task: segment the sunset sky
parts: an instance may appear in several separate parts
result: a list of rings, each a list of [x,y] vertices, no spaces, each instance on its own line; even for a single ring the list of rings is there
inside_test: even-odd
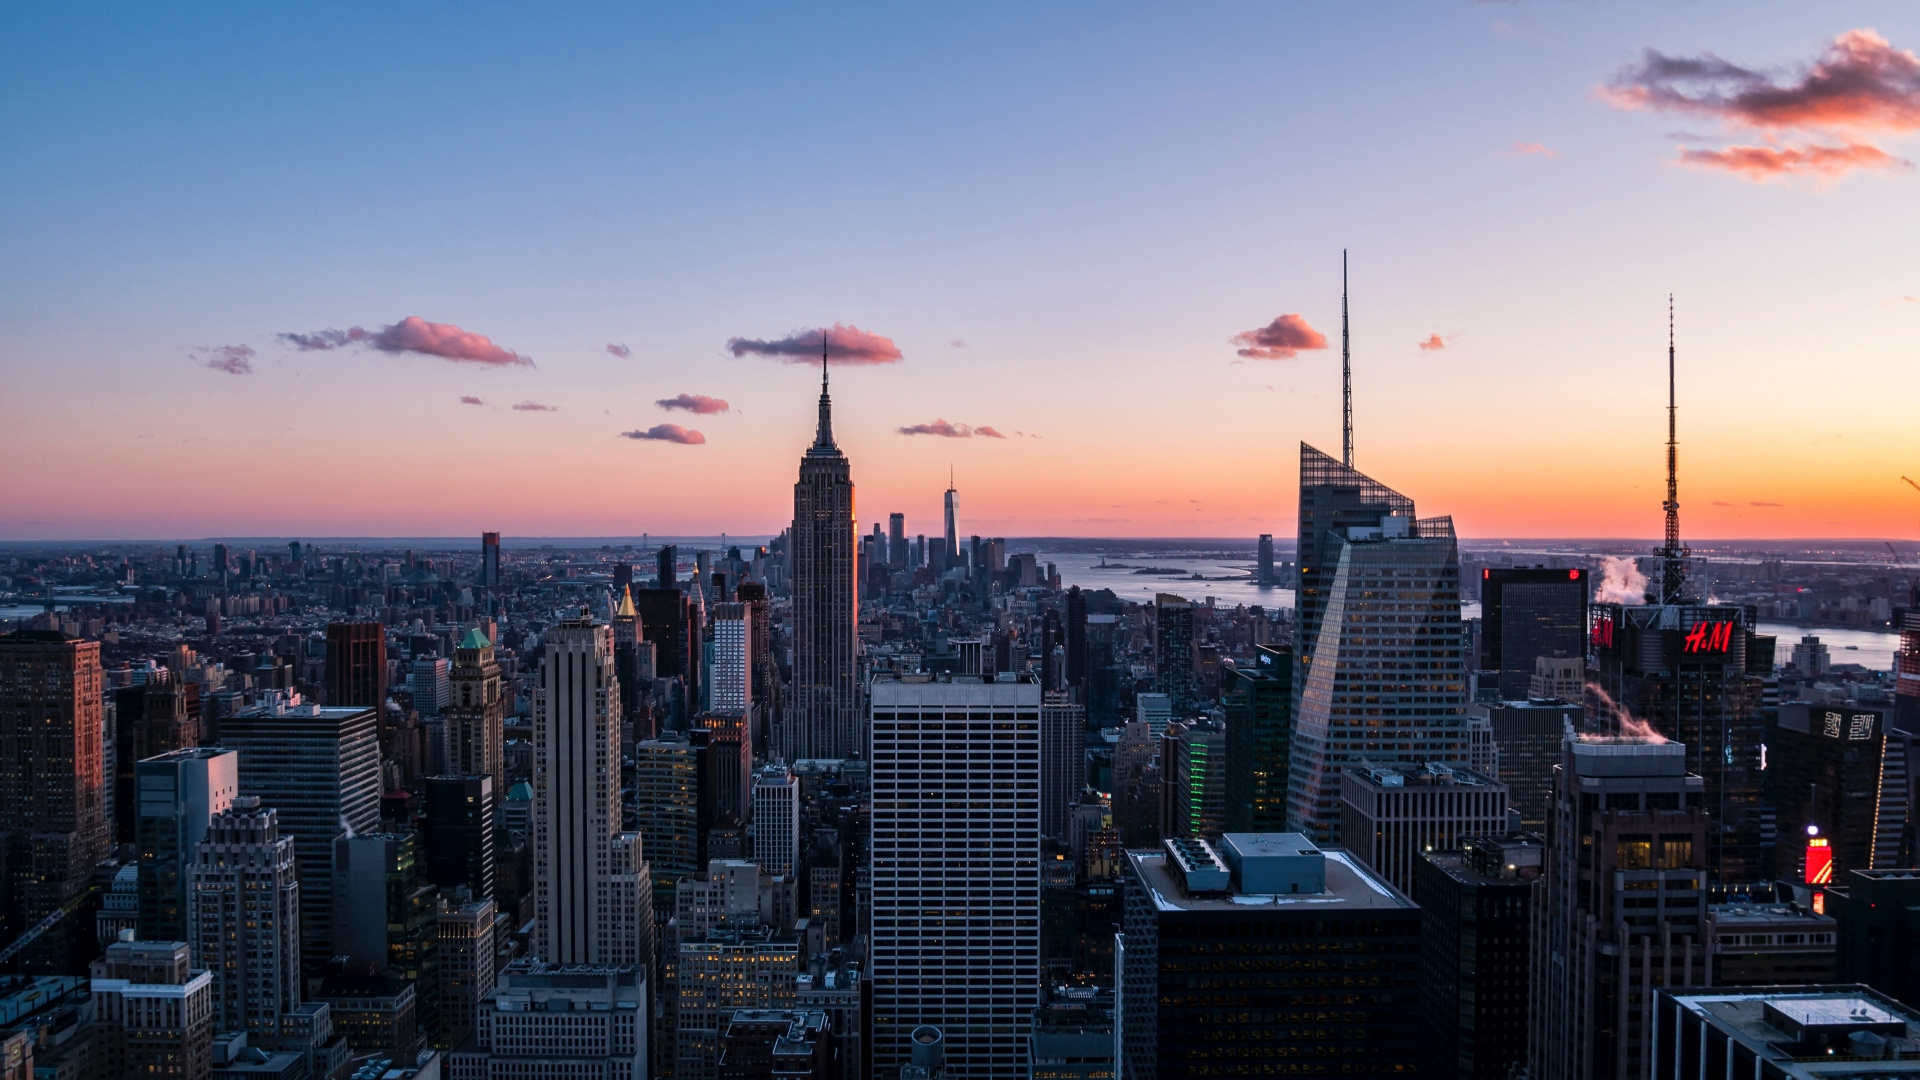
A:
[[[818,328],[835,330],[834,432],[851,459],[862,526],[903,510],[910,532],[935,532],[950,466],[962,493],[962,531],[1004,535],[1238,536],[1292,531],[1299,440],[1339,453],[1340,251],[1351,255],[1356,464],[1474,536],[1657,536],[1665,438],[1667,294],[1677,297],[1683,522],[1688,537],[1920,537],[1920,394],[1920,4],[1899,3],[1044,4],[1040,5],[5,5],[0,28],[0,539],[514,534],[555,536],[777,532],[791,516],[793,476],[815,422]]]

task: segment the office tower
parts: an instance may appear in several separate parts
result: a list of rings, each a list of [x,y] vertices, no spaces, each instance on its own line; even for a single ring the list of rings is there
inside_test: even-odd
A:
[[[696,727],[695,738],[705,737],[701,790],[703,822],[708,829],[730,820],[737,826],[750,820],[753,812],[753,747],[746,717],[737,715],[704,714],[695,718]]]
[[[702,829],[700,782],[706,747],[693,745],[687,733],[667,733],[656,739],[642,741],[634,747],[634,816],[643,837],[642,847],[651,868],[651,883],[655,895],[670,895],[674,884],[700,869]]]
[[[736,1009],[720,1035],[716,1069],[721,1080],[754,1080],[777,1077],[798,1080],[837,1080],[846,1075],[846,1052],[827,1011],[796,1009]]]
[[[1044,988],[1041,1003],[1033,1015],[1028,1043],[1029,1053],[1025,1075],[1060,1080],[1107,1080],[1117,1075],[1114,1048],[1114,991],[1108,987],[1056,985]]]
[[[321,971],[333,954],[334,839],[344,834],[371,832],[379,822],[380,768],[375,711],[369,707],[336,707],[305,704],[296,694],[275,694],[258,706],[237,713],[223,724],[224,746],[239,753],[240,795],[257,797],[277,811],[280,832],[293,838],[301,888],[303,967],[310,974]]]
[[[1526,700],[1576,702],[1583,701],[1586,675],[1584,651],[1570,656],[1542,656],[1535,659],[1533,674],[1528,682]]]
[[[417,658],[410,662],[408,688],[412,695],[414,709],[423,717],[437,716],[448,701],[451,666],[446,658],[429,656]]]
[[[238,796],[208,821],[204,837],[195,845],[189,871],[191,956],[212,975],[211,1002],[214,1029],[223,1032],[245,1032],[255,1039],[279,1036],[282,1022],[301,1005],[301,908],[293,837],[281,835],[276,810],[262,807],[257,796]]]
[[[1689,749],[1679,743],[1610,738],[1568,739],[1546,832],[1545,887],[1534,899],[1528,1072],[1534,1076],[1586,1080],[1647,1075],[1651,1036],[1647,979],[1656,970],[1669,986],[1705,985],[1708,960],[1698,943],[1706,913],[1708,816],[1703,778],[1688,772]]]
[[[542,664],[534,701],[534,856],[538,929],[534,951],[543,959],[556,964],[643,965],[652,963],[652,890],[638,832],[623,832],[620,804],[620,688],[613,672],[611,628],[583,618],[563,619],[545,635]]]
[[[190,884],[189,877],[198,844],[206,835],[212,816],[224,812],[238,793],[238,756],[232,750],[194,747],[138,761],[136,768],[138,798],[136,824],[140,894],[139,935],[142,940],[159,941],[188,940]]]
[[[748,603],[717,603],[713,609],[713,659],[710,686],[710,711],[718,714],[746,717],[752,703],[752,642],[751,611]]]
[[[1194,714],[1198,704],[1195,694],[1192,604],[1181,597],[1163,593],[1157,595],[1155,603],[1154,645],[1156,666],[1155,689],[1169,698],[1173,716],[1184,719]]]
[[[904,514],[896,512],[889,514],[888,554],[888,564],[893,571],[900,572],[908,569],[908,543],[905,531]]]
[[[698,639],[691,629],[691,612],[689,598],[678,589],[670,587],[665,589],[641,589],[632,591],[642,639],[655,644],[655,676],[661,678],[687,678],[697,651]]]
[[[1772,638],[1754,634],[1752,611],[1736,605],[1682,603],[1641,605],[1595,604],[1592,640],[1599,692],[1589,703],[1590,718],[1609,729],[1627,717],[1686,747],[1688,770],[1703,777],[1710,828],[1706,864],[1721,882],[1763,881],[1763,775],[1761,757],[1767,717],[1763,704],[1764,678],[1772,674]]]
[[[1286,818],[1294,656],[1291,646],[1255,645],[1252,666],[1229,668],[1223,672],[1223,702],[1226,714],[1224,830],[1232,832],[1272,832],[1284,830]]]
[[[410,832],[342,836],[335,840],[335,951],[351,967],[399,976],[414,990],[414,1026],[423,1033],[437,1030],[438,986],[437,927],[439,891],[427,880],[419,836]]]
[[[617,563],[613,566],[612,583],[612,590],[617,595],[627,592],[634,585],[634,568],[632,564],[624,562]]]
[[[228,546],[224,543],[215,543],[213,547],[212,564],[212,574],[224,585],[232,563]]]
[[[1412,894],[1415,869],[1422,852],[1457,850],[1464,838],[1504,833],[1507,822],[1508,792],[1504,784],[1469,769],[1437,763],[1417,766],[1351,761],[1341,774],[1342,796],[1340,844],[1401,891]]]
[[[1278,584],[1274,570],[1274,554],[1272,534],[1260,534],[1257,547],[1256,584],[1269,586]]]
[[[1066,684],[1082,704],[1088,703],[1086,681],[1088,674],[1088,655],[1086,595],[1075,585],[1068,588],[1065,599]]]
[[[1086,786],[1086,719],[1084,706],[1072,703],[1065,692],[1044,693],[1041,714],[1041,830],[1043,836],[1066,840],[1071,811]]]
[[[1413,517],[1416,512],[1413,501],[1306,444],[1301,444],[1297,561],[1297,642],[1303,668],[1308,668],[1350,527],[1373,528],[1389,515]]]
[[[102,957],[90,965],[93,1019],[96,1029],[91,1075],[110,1080],[157,1076],[177,1076],[189,1080],[203,1080],[211,1075],[213,1029],[212,974],[191,966],[187,942],[138,941],[127,939],[108,946]]]
[[[1778,834],[1787,840],[1811,834],[1828,839],[1831,870],[1836,881],[1839,871],[1903,866],[1902,837],[1909,827],[1908,762],[1903,741],[1887,738],[1885,710],[1869,706],[1825,706],[1792,701],[1779,706],[1777,727],[1768,743]],[[1776,874],[1782,880],[1813,881],[1804,875],[1804,849],[1784,844],[1775,852]]]
[[[324,689],[327,707],[361,707],[373,709],[377,722],[383,722],[384,705],[387,694],[387,664],[385,630],[378,622],[362,623],[331,623],[327,626]]]
[[[944,516],[943,560],[934,566],[935,574],[942,573],[956,565],[965,565],[959,562],[959,549],[957,526],[957,517],[958,495],[950,473],[950,483],[943,496]]]
[[[1162,838],[1217,838],[1223,830],[1225,807],[1225,730],[1215,721],[1197,719],[1184,723],[1172,721],[1162,733],[1160,755],[1162,788],[1159,831]]]
[[[656,551],[656,588],[660,590],[676,589],[678,585],[677,572],[678,555],[676,545],[663,545]]]
[[[713,929],[690,939],[682,932],[676,963],[678,988],[674,1035],[676,1080],[716,1080],[723,1031],[736,1010],[785,1009],[794,1006],[801,947],[797,935],[770,927]]]
[[[1588,571],[1582,569],[1491,567],[1482,569],[1482,619],[1480,669],[1498,672],[1499,697],[1503,700],[1522,700],[1528,695],[1537,657],[1582,657],[1585,653],[1589,588]]]
[[[939,537],[935,537],[928,540],[927,556],[927,564],[933,571],[937,581],[952,561],[944,539]]]
[[[1835,918],[1837,937],[1837,978],[1843,982],[1865,984],[1914,1008],[1920,1000],[1920,928],[1912,914],[1920,905],[1920,875],[1909,869],[1866,870],[1849,869],[1834,874],[1835,889],[1823,892],[1825,912]]]
[[[495,926],[497,911],[494,900],[482,898],[450,903],[443,899],[437,913],[437,947],[439,967],[439,1031],[433,1042],[442,1049],[457,1048],[476,1027],[478,1010],[495,985],[496,945]]]
[[[1414,888],[1422,912],[1419,951],[1422,1076],[1445,1080],[1506,1080],[1526,1063],[1532,896],[1542,870],[1543,841],[1536,835],[1512,834],[1463,839],[1458,851],[1422,853],[1417,865]]]
[[[1578,704],[1556,701],[1513,701],[1476,704],[1469,712],[1487,718],[1496,752],[1499,779],[1508,789],[1508,805],[1519,813],[1523,829],[1536,832],[1544,830],[1552,797],[1554,769],[1560,764],[1562,744],[1582,726],[1585,708]]]
[[[1339,771],[1347,761],[1469,764],[1465,717],[1464,632],[1460,617],[1458,552],[1450,518],[1414,520],[1409,502],[1306,447],[1302,454],[1319,456],[1325,465],[1303,460],[1302,514],[1332,525],[1308,539],[1303,525],[1302,596],[1310,582],[1315,595],[1301,605],[1302,633],[1294,691],[1295,723],[1289,766],[1289,822],[1324,843],[1337,832],[1339,813]],[[1388,495],[1408,509],[1361,524],[1353,507],[1376,505]],[[1346,487],[1307,484],[1320,473],[1335,474]]]
[[[481,555],[478,575],[480,587],[487,589],[497,589],[503,585],[500,563],[500,534],[496,532],[483,532],[481,539]]]
[[[800,782],[786,766],[776,763],[765,767],[756,775],[752,790],[754,837],[754,860],[767,874],[792,875],[798,871],[800,846]]]
[[[1893,608],[1891,625],[1899,634],[1899,644],[1894,663],[1895,680],[1894,705],[1894,719],[1899,730],[1920,731],[1920,583],[1911,583],[1909,605]]]
[[[491,776],[479,775],[426,777],[425,782],[425,811],[421,827],[425,846],[425,876],[430,883],[449,895],[455,887],[465,886],[473,897],[489,899],[495,895],[493,790]]]
[[[611,623],[613,634],[615,658],[615,672],[622,688],[622,721],[629,726],[637,720],[646,703],[648,686],[653,674],[650,663],[644,679],[641,673],[640,647],[642,640],[642,627],[629,582],[624,585],[616,583],[617,604]],[[635,740],[652,736],[653,732],[649,723],[644,732],[628,727]]]
[[[464,776],[490,776],[492,793],[504,797],[506,782],[503,754],[504,741],[503,726],[507,703],[493,643],[477,627],[469,629],[457,645],[449,678],[449,701],[444,711],[447,773]]]
[[[824,356],[816,440],[803,456],[794,493],[794,521],[790,535],[793,582],[792,594],[793,694],[786,731],[777,748],[789,762],[809,758],[844,759],[859,754],[859,688],[856,682],[857,612],[854,541],[856,533],[854,491],[848,461],[833,441]]]
[[[607,1080],[643,1080],[650,1075],[648,1037],[652,1015],[645,966],[560,967],[520,958],[500,972],[495,989],[481,999],[474,1042],[449,1054],[447,1076],[469,1080],[523,1080],[530,1077],[603,1077]]]
[[[1653,994],[1652,1024],[1661,1054],[1654,1066],[1656,1080],[1721,1080],[1725,1077],[1763,1076],[1772,1080],[1818,1080],[1829,1077],[1864,1077],[1905,1078],[1920,1075],[1920,1064],[1908,1049],[1920,1035],[1920,1012],[1863,986],[1778,987],[1750,989],[1678,989],[1687,984],[1668,984]]]
[[[773,661],[771,602],[765,582],[746,581],[737,590],[738,601],[748,606],[749,653],[748,658],[751,680],[750,709],[750,733],[755,747],[764,748],[772,745],[771,730],[782,714],[782,688],[779,668]]]
[[[110,841],[105,815],[102,764],[102,681],[98,641],[67,640],[57,631],[18,631],[0,637],[0,823],[5,832],[4,929],[10,941],[87,891],[97,864],[108,856]],[[73,970],[62,937],[45,935],[21,957],[21,969],[29,972]]]
[[[927,1024],[943,1030],[950,1077],[1013,1076],[1024,1062],[1027,1025],[1039,991],[1040,725],[1043,692],[1037,682],[934,681],[926,675],[877,680],[872,686],[872,770],[870,987],[873,1077],[893,1076],[908,1059],[910,1032]],[[991,783],[992,799],[975,797]]]
[[[1417,906],[1342,852],[1320,850],[1299,833],[1235,834],[1224,836],[1219,850],[1199,840],[1167,840],[1159,850],[1127,852],[1124,929],[1116,945],[1116,1008],[1122,1076],[1171,1078],[1217,1074],[1223,1060],[1284,1063],[1301,1074],[1408,1075],[1415,1069],[1418,977],[1415,969],[1420,915]],[[1329,963],[1339,968],[1338,1008],[1324,1008]],[[1223,980],[1223,957],[1233,973]]]
[[[1791,899],[1791,893],[1782,887],[1776,900],[1766,900],[1764,888],[1757,888],[1754,895],[1731,893],[1724,902],[1710,904],[1703,939],[1704,950],[1712,957],[1711,986],[1774,986],[1831,983],[1836,980],[1837,920]]]

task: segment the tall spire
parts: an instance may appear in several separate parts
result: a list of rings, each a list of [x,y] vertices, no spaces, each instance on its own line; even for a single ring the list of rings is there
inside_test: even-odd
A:
[[[1347,251],[1343,248],[1342,259],[1342,366],[1343,388],[1343,464],[1349,468],[1353,468],[1353,438],[1347,280]]]
[[[1686,567],[1684,560],[1689,553],[1680,538],[1678,490],[1677,485],[1677,407],[1675,385],[1675,360],[1673,296],[1669,295],[1669,437],[1667,443],[1667,493],[1663,508],[1665,512],[1665,541],[1660,553],[1662,560],[1661,602],[1665,604],[1680,604],[1684,599]]]
[[[822,388],[818,407],[819,411],[818,428],[814,448],[819,449],[834,449],[834,444],[831,429],[830,400],[828,389],[828,368],[829,336],[823,329],[822,334]]]

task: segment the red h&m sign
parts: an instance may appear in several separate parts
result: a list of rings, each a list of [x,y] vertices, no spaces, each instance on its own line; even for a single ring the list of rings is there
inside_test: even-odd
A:
[[[1814,838],[1809,840],[1806,853],[1805,882],[1809,884],[1831,884],[1833,869],[1833,851],[1826,838]]]
[[[1703,621],[1695,623],[1685,638],[1685,651],[1689,653],[1706,652],[1726,652],[1730,647],[1734,625],[1732,621]]]
[[[1614,622],[1611,615],[1602,615],[1595,618],[1591,631],[1591,644],[1597,648],[1609,648],[1613,647],[1614,631]]]

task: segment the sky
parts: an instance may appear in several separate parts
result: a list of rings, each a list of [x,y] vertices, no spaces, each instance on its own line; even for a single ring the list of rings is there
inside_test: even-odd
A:
[[[910,533],[935,533],[951,468],[966,534],[1246,537],[1293,530],[1299,441],[1340,452],[1341,252],[1348,252],[1356,465],[1474,537],[1658,536],[1663,498],[1668,294],[1675,298],[1683,530],[1689,538],[1920,537],[1920,375],[1920,6],[1907,3],[1435,3],[1418,4],[4,5],[0,36],[0,540],[253,536],[766,534],[783,528],[816,413],[819,330],[834,328],[834,432],[851,461],[862,529],[902,511]]]

